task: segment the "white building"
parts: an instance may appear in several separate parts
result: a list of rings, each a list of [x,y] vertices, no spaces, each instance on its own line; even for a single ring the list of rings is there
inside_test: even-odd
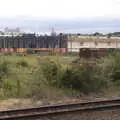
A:
[[[21,33],[20,28],[11,29],[11,28],[6,27],[4,30],[4,34],[7,35],[19,35]]]
[[[68,44],[67,49],[68,47],[68,52],[79,52],[79,49],[82,48],[120,48],[120,38],[109,38],[111,39],[105,38],[101,38],[103,37],[99,38],[94,38],[96,37],[89,38],[91,37],[86,38],[82,37],[82,39],[75,38],[71,37],[69,37],[68,40]]]

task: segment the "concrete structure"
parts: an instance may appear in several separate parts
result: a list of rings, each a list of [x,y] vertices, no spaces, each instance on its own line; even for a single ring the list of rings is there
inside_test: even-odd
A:
[[[82,41],[80,38],[80,40],[77,38],[73,39],[73,37],[69,37],[68,40],[67,49],[68,47],[68,52],[79,52],[79,49],[82,48],[120,48],[120,38],[114,38],[108,39],[103,37],[99,38],[93,37],[95,38],[91,38],[87,37],[89,38],[82,37]]]

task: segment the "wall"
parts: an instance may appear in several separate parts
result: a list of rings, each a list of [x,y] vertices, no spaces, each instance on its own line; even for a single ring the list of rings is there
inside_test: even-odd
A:
[[[68,52],[79,52],[79,48],[120,48],[120,41],[115,41],[107,42],[103,41],[105,42],[99,42],[91,41],[89,42],[85,41],[87,42],[74,41],[70,42],[72,41],[68,41]]]

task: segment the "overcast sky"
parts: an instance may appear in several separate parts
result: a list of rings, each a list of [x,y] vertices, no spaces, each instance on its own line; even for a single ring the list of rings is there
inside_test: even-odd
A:
[[[0,0],[0,18],[4,18],[19,17],[31,17],[35,19],[93,19],[97,18],[101,19],[112,18],[120,18],[120,0]]]
[[[96,31],[101,32],[120,31],[120,0],[0,0],[0,29],[2,29],[6,27],[20,27],[24,31],[28,30],[29,31],[50,31],[52,26],[54,27],[56,31],[60,31],[63,32],[69,30],[69,32],[73,32],[71,31],[78,32],[94,32]]]

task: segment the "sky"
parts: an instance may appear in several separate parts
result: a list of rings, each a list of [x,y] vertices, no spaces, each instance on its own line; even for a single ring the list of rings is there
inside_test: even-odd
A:
[[[74,22],[75,21],[90,21],[99,20],[103,21],[108,20],[120,19],[120,0],[0,0],[0,25],[3,26],[12,24],[11,25],[15,24],[14,25],[28,24],[28,22],[34,24],[36,22],[34,21],[33,21],[34,23],[30,22],[31,19],[31,21],[33,20],[37,20],[37,22],[38,23],[38,21],[53,21],[55,20],[68,21],[66,20],[70,21],[70,20]],[[37,23],[36,25],[36,26],[39,25]],[[51,23],[54,24],[54,23],[55,22]]]
[[[33,17],[39,19],[85,19],[104,18],[120,18],[120,0],[0,0],[0,18],[19,17],[17,16],[29,17]]]

